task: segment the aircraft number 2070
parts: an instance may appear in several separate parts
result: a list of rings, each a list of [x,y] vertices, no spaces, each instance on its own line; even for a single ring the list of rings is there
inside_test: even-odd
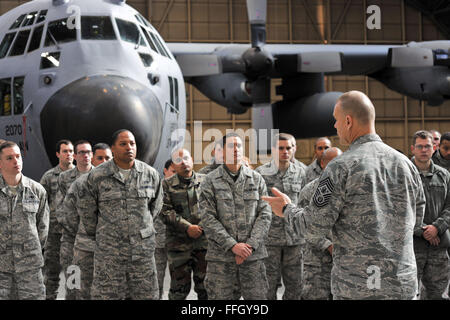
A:
[[[22,125],[18,124],[13,124],[15,125],[6,125],[5,128],[5,135],[8,136],[22,135]]]

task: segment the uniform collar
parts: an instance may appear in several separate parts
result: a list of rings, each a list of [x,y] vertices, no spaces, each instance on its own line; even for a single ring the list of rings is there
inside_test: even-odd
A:
[[[170,181],[172,186],[176,186],[181,184],[181,178],[178,174],[174,174],[170,179],[172,181]],[[191,180],[189,185],[193,184],[197,184],[199,179],[199,178],[195,171],[193,171],[193,174],[191,178],[190,178]]]
[[[415,157],[414,155],[411,159],[411,160],[421,175],[428,176],[433,176],[436,171],[436,167],[433,161],[433,160],[430,159],[431,164],[428,172],[424,174],[418,167],[415,162]]]
[[[27,188],[31,188],[31,184],[29,179],[22,174],[21,180],[18,185],[18,189],[17,190],[19,194],[23,189]],[[6,194],[8,194],[7,190],[8,186],[2,175],[0,175],[0,190]]]
[[[436,154],[436,158],[440,161],[439,162],[445,163],[448,166],[450,166],[450,160],[448,160],[442,157],[441,153],[440,155],[440,151],[438,148],[435,153]]]
[[[382,139],[376,134],[367,134],[362,136],[361,136],[354,140],[349,147],[349,149],[353,149],[365,143],[370,142],[382,142]]]

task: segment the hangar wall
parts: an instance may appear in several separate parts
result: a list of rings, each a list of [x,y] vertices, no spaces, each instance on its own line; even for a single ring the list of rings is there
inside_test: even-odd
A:
[[[403,44],[412,41],[424,41],[445,39],[429,19],[420,12],[404,4],[402,0],[268,0],[267,21],[267,43],[344,44]],[[245,0],[127,0],[128,4],[134,7],[150,20],[167,42],[242,43],[249,43],[249,28]],[[355,89],[365,92],[374,102],[377,114],[376,127],[378,133],[386,143],[406,154],[410,154],[410,136],[418,129],[435,129],[441,132],[450,131],[450,101],[439,107],[431,107],[420,101],[408,98],[388,89],[377,81],[364,76],[331,76],[326,78],[327,90],[346,91]],[[248,130],[251,126],[251,113],[236,115],[227,114],[226,109],[212,102],[192,86],[186,85],[187,111],[187,128],[193,137],[194,121],[202,120],[203,131],[210,128],[216,128],[224,132],[227,128]],[[367,15],[365,10],[373,3],[381,8],[381,30],[369,30],[366,26]],[[314,139],[299,139],[296,158],[308,164],[312,161]],[[0,14],[5,12],[26,1],[16,0],[0,0]],[[281,99],[275,95],[275,86],[282,82],[279,80],[272,80],[272,100]],[[331,137],[333,144],[339,146],[338,137]],[[203,141],[205,148],[211,141]]]

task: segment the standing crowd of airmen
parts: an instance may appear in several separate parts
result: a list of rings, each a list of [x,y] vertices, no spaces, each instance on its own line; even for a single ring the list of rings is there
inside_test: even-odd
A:
[[[385,144],[375,132],[375,109],[367,96],[357,91],[349,91],[338,99],[333,114],[340,143],[350,148],[344,153],[325,137],[317,139],[314,145],[315,160],[307,166],[295,159],[296,141],[292,135],[280,132],[272,141],[272,159],[254,170],[244,156],[242,139],[237,133],[229,133],[215,143],[213,162],[195,173],[192,159],[188,149],[176,149],[165,165],[163,179],[154,168],[136,159],[137,147],[133,133],[125,129],[114,132],[110,145],[100,143],[93,146],[86,140],[75,142],[61,140],[55,148],[59,164],[46,172],[38,183],[22,175],[22,160],[19,147],[13,142],[0,140],[0,299],[56,299],[61,275],[64,280],[66,299],[162,299],[165,270],[168,266],[170,274],[169,300],[187,299],[193,281],[198,300],[277,299],[277,289],[284,283],[283,299],[296,300],[363,299],[446,299],[449,281],[450,213],[450,133],[417,131],[412,138],[412,160]]]

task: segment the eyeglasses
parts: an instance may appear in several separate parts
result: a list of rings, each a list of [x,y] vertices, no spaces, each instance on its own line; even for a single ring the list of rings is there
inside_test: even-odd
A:
[[[319,150],[325,150],[329,148],[329,146],[323,146],[325,147],[320,146],[316,148]]]
[[[86,154],[90,154],[93,152],[91,151],[78,151],[77,154],[86,155]]]
[[[414,147],[419,150],[424,150],[426,151],[432,149],[433,146],[431,145],[415,145]]]

